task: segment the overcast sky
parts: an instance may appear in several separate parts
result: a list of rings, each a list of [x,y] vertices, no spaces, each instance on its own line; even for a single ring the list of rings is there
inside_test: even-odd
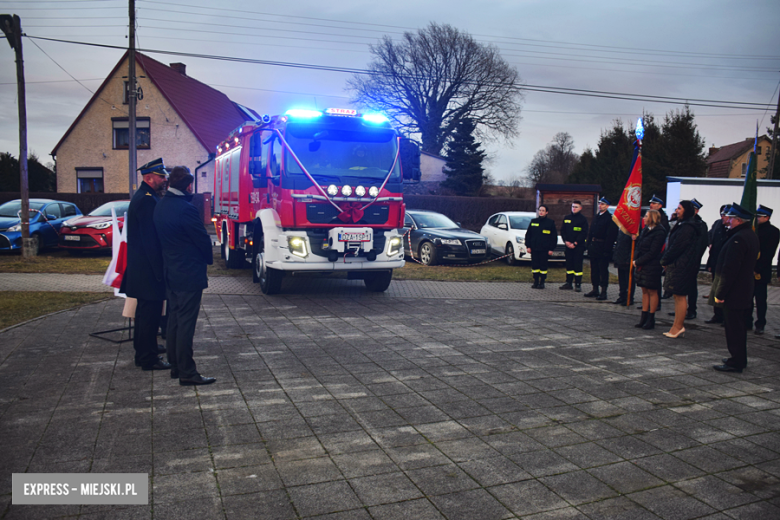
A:
[[[506,61],[517,68],[524,84],[623,93],[776,105],[780,73],[780,1],[770,0],[747,2],[712,0],[621,2],[610,1],[476,0],[395,0],[391,2],[348,0],[289,0],[285,2],[217,2],[202,0],[137,0],[138,48],[153,49],[334,67],[365,68],[371,57],[368,46],[385,34],[397,39],[406,30],[415,30],[434,22],[451,24],[483,43],[497,45]],[[48,163],[51,151],[124,51],[26,38],[23,43],[27,86],[28,148]],[[544,147],[558,131],[572,134],[577,152],[596,147],[600,133],[619,118],[632,126],[644,110],[659,118],[680,105],[532,92],[526,92],[517,139],[485,145],[492,159],[488,169],[497,180],[523,176],[534,153]],[[261,113],[278,114],[294,106],[349,107],[344,73],[147,53],[162,63],[185,62],[188,75],[222,91],[232,99]],[[19,14],[26,35],[127,47],[128,0],[0,1],[0,14]],[[754,135],[757,120],[764,134],[772,111],[692,106],[698,128],[707,145],[722,146]],[[0,150],[19,154],[16,83],[13,50],[0,41]]]

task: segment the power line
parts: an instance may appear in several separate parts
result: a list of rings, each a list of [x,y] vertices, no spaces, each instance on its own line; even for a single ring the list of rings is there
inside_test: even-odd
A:
[[[661,103],[668,104],[682,104],[720,108],[739,108],[749,110],[764,110],[770,105],[748,102],[700,99],[614,92],[536,85],[523,85],[514,88],[520,92],[527,91],[569,95]],[[376,73],[363,69],[319,65],[256,59],[161,50],[155,49],[139,49],[140,52],[207,59],[240,63],[266,65],[342,73],[369,75]],[[31,36],[27,35],[28,38],[104,48],[111,48],[125,50],[125,48],[117,46]]]

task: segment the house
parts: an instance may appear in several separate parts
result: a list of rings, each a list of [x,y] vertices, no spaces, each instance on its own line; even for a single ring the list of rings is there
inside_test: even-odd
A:
[[[260,119],[256,113],[232,101],[224,94],[186,75],[186,67],[183,63],[163,64],[141,53],[136,53],[136,73],[143,96],[137,103],[136,118],[137,164],[141,165],[162,156],[166,166],[185,165],[196,176],[195,185],[197,193],[212,192],[214,157],[217,145],[233,130],[247,121]],[[58,193],[128,193],[128,141],[129,137],[128,98],[128,54],[125,53],[57,144],[51,154],[56,162]],[[138,174],[135,184],[136,188],[142,180]]]
[[[719,147],[711,147],[706,162],[707,166],[706,177],[715,178],[744,178],[746,173],[749,155],[753,150],[755,138],[751,136],[743,141]],[[756,146],[758,177],[765,178],[768,164],[766,151],[771,147],[771,139],[764,135],[759,137]]]

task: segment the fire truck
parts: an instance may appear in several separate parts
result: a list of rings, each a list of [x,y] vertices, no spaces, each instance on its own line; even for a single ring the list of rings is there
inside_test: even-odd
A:
[[[379,292],[386,290],[391,282],[393,269],[404,267],[404,250],[398,229],[403,227],[404,213],[399,137],[385,116],[371,113],[361,114],[354,110],[335,108],[321,111],[294,109],[278,116],[268,116],[235,129],[217,148],[214,184],[214,223],[222,244],[221,253],[229,269],[252,266],[254,283],[259,283],[264,294],[280,293],[284,276],[304,272],[348,272],[348,278],[362,279],[369,290]]]

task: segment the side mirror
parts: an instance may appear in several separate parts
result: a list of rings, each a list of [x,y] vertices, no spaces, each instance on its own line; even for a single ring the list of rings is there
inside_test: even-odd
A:
[[[46,220],[51,221],[58,220],[58,217],[55,216],[51,214],[46,214],[45,217]]]

